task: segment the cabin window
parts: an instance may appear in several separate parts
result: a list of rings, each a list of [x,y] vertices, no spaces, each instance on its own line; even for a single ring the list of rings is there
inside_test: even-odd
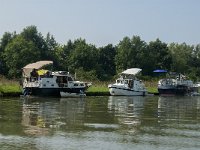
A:
[[[54,84],[50,85],[53,86],[54,86]]]
[[[46,85],[47,84],[43,84],[44,88]]]
[[[74,86],[78,86],[77,82],[76,84],[75,82]]]
[[[84,86],[83,82],[82,84],[81,82],[80,86]]]
[[[67,77],[63,77],[63,83],[67,83]]]
[[[68,81],[72,81],[74,80],[70,77],[68,77]]]

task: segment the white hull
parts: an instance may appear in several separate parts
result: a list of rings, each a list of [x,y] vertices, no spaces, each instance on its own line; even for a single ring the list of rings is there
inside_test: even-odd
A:
[[[64,92],[60,92],[60,96],[63,97],[85,97],[86,95],[87,94],[81,93],[72,93]]]
[[[109,91],[112,96],[143,96],[147,95],[147,91],[145,90],[136,91],[132,89],[124,88],[109,87]]]

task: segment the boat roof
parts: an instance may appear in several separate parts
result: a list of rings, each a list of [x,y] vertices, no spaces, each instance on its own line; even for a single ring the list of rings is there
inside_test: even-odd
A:
[[[131,68],[129,69],[128,69],[122,72],[121,74],[131,75],[135,75],[142,71],[142,69],[138,68]]]
[[[39,62],[31,63],[23,67],[23,69],[35,69],[33,68],[38,69],[39,69],[46,65],[53,64],[53,61],[37,61]]]
[[[36,61],[38,62],[28,64],[22,68],[23,72],[23,76],[25,77],[29,77],[30,76],[30,72],[34,69],[38,69],[36,70],[40,69],[45,66],[51,64],[53,64],[53,61]]]

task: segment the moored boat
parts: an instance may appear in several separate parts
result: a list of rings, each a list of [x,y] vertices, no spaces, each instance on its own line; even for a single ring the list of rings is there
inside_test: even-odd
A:
[[[67,97],[67,95],[82,95],[91,84],[91,83],[79,81],[74,80],[74,79],[70,73],[65,71],[56,71],[44,70],[43,68],[44,66],[53,64],[53,62],[51,61],[38,61],[38,62],[26,65],[26,66],[22,68],[23,72],[22,86],[23,88],[23,95],[40,96],[49,96],[60,97],[62,96]]]
[[[185,78],[187,77],[181,74],[176,74],[174,73],[169,76],[169,77],[162,79],[158,81],[158,89],[159,95],[163,96],[167,96],[182,95],[193,95],[193,93],[198,93],[198,90],[199,86],[198,85],[193,83],[194,82]]]
[[[116,95],[133,96],[143,96],[147,95],[147,91],[144,85],[144,83],[140,80],[136,78],[136,75],[141,72],[142,69],[138,68],[131,68],[124,71],[120,74],[120,78],[118,78],[114,84],[110,84],[108,85],[109,91],[111,95]]]

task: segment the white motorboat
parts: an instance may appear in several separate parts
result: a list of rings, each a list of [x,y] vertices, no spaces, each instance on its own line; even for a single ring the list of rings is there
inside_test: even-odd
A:
[[[91,83],[79,81],[75,81],[71,74],[68,73],[70,72],[62,71],[51,71],[42,69],[44,66],[49,65],[54,63],[51,61],[38,61],[38,62],[26,65],[26,66],[22,68],[23,72],[22,86],[23,88],[23,95],[40,96],[54,96],[58,97],[65,96],[63,97],[78,95],[83,95],[88,87],[91,86]]]
[[[140,80],[136,78],[136,75],[142,71],[142,69],[138,68],[131,68],[126,70],[121,73],[120,78],[118,78],[114,84],[110,84],[108,85],[109,91],[111,95],[118,95],[135,96],[143,96],[147,95],[147,89],[145,87],[144,83]]]

